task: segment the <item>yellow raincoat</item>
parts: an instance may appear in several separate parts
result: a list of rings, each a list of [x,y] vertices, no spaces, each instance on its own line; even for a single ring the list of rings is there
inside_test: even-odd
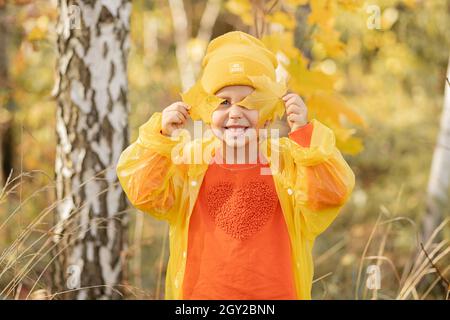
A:
[[[197,139],[192,141],[185,134],[174,138],[167,137],[161,134],[161,113],[156,112],[147,122],[140,126],[138,139],[121,154],[117,167],[118,178],[127,196],[134,207],[157,218],[168,221],[170,228],[170,252],[165,287],[165,299],[182,299],[182,287],[186,264],[189,221],[206,171],[210,161],[221,142],[213,134],[208,138]],[[335,136],[330,129],[318,121],[313,119],[313,129],[310,147],[302,147],[288,137],[283,137],[276,140],[270,138],[260,141],[260,148],[270,165],[275,185],[290,237],[292,252],[292,263],[298,299],[311,299],[311,293],[313,274],[312,248],[316,237],[329,226],[349,197],[354,186],[354,174],[335,146]],[[193,157],[199,151],[204,156],[199,163],[187,164],[185,160]]]

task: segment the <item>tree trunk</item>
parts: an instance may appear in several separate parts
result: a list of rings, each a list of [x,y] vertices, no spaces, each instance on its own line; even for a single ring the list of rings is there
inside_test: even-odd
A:
[[[200,66],[203,55],[194,56],[192,59],[189,55],[188,44],[190,38],[188,26],[188,19],[184,5],[183,0],[169,0],[169,4],[172,17],[172,21],[174,30],[174,37],[176,48],[176,53],[177,63],[181,81],[182,92],[187,91],[195,82],[196,77],[200,71]],[[208,0],[201,18],[200,25],[196,39],[201,51],[205,51],[212,34],[212,30],[216,21],[220,10],[221,0]]]
[[[0,95],[6,94],[7,98],[4,104],[0,106],[0,190],[4,185],[12,167],[12,130],[13,118],[12,114],[8,108],[8,103],[10,106],[12,102],[9,94],[10,90],[8,71],[8,59],[7,55],[8,33],[7,24],[5,20],[6,14],[6,8],[4,3],[2,6],[0,2]]]
[[[115,169],[119,156],[129,142],[128,121],[129,104],[127,98],[127,56],[129,48],[129,29],[131,6],[130,0],[116,0],[80,1],[58,0],[59,19],[57,24],[58,46],[57,77],[54,93],[57,99],[57,119],[56,123],[57,145],[55,166],[57,202],[55,214],[55,245],[53,269],[53,293],[62,293],[56,297],[71,299],[119,299],[125,270],[124,251],[126,246],[128,219],[124,212],[127,205],[126,199],[118,182]]]
[[[188,47],[189,36],[188,31],[188,25],[186,13],[183,2],[182,0],[168,0],[172,16],[172,20],[174,31],[174,35],[176,47],[176,56],[181,81],[182,91],[184,92],[192,86],[195,82],[193,67],[189,58]]]
[[[222,0],[208,0],[201,18],[200,25],[197,35],[197,40],[201,46],[202,55],[195,56],[193,62],[194,74],[197,78],[201,71],[201,62],[204,56],[207,46],[210,41],[212,36],[213,28],[215,24],[219,14]]]
[[[422,236],[425,241],[428,239],[434,230],[442,221],[444,217],[444,213],[447,208],[448,211],[450,176],[450,83],[450,58],[449,58],[445,88],[443,109],[441,119],[440,130],[438,134],[437,143],[434,152],[430,173],[427,194],[426,212],[423,221],[423,225]]]

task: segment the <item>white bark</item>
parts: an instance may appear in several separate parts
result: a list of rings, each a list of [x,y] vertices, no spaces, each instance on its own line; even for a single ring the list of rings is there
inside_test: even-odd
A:
[[[447,74],[447,79],[445,84],[444,101],[439,133],[438,134],[437,143],[434,152],[430,173],[427,194],[427,206],[425,216],[423,222],[423,237],[425,241],[428,238],[443,219],[444,215],[448,215],[448,203],[450,179],[450,86],[448,82],[450,78],[450,58],[449,60]]]
[[[186,13],[184,7],[183,0],[169,0],[172,17],[176,47],[176,55],[181,81],[182,88],[183,92],[190,88],[195,82],[194,74],[192,64],[189,58],[188,49],[188,42],[189,38],[188,31],[188,26]]]
[[[201,62],[203,55],[206,49],[207,45],[211,39],[213,28],[219,14],[221,4],[222,0],[208,0],[200,22],[200,27],[197,35],[197,39],[201,47],[200,49],[203,53],[194,59],[193,64],[194,72],[197,76],[200,72]]]
[[[94,288],[76,290],[64,297],[82,299],[109,299],[120,298],[118,285],[122,282],[123,268],[122,253],[126,246],[127,217],[124,213],[126,201],[115,172],[116,164],[121,153],[128,144],[129,136],[128,130],[127,69],[127,55],[129,48],[129,24],[131,5],[130,0],[112,0],[82,1],[58,0],[59,18],[57,26],[58,50],[57,78],[54,93],[57,98],[57,115],[56,130],[58,139],[55,168],[58,204],[55,217],[57,235],[54,239],[58,256],[54,265],[54,290],[59,292],[75,288],[67,288],[67,283],[78,283],[77,288],[96,286]],[[67,269],[79,270],[79,275],[68,274]],[[69,277],[79,276],[78,282]]]

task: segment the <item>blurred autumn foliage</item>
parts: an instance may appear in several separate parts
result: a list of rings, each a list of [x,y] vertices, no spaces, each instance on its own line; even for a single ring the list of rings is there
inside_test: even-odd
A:
[[[450,48],[450,2],[445,0],[370,0],[286,0],[274,1],[228,0],[215,2],[221,7],[211,30],[211,39],[230,30],[242,30],[258,36],[276,53],[280,62],[279,76],[287,78],[290,90],[300,94],[308,106],[310,118],[317,118],[334,130],[338,144],[356,175],[357,183],[350,202],[337,220],[315,245],[316,281],[313,288],[313,298],[341,299],[368,298],[390,299],[399,297],[401,289],[408,286],[418,245],[416,236],[424,211],[427,181],[442,108],[445,77]],[[0,82],[0,117],[11,118],[11,152],[7,153],[15,176],[22,172],[28,172],[14,191],[0,198],[0,253],[11,245],[27,224],[55,201],[53,180],[55,151],[55,102],[51,94],[54,82],[56,1],[0,1],[0,21],[5,54],[0,62],[7,70]],[[137,138],[137,128],[156,111],[179,99],[182,86],[176,54],[177,45],[169,1],[135,0],[131,20],[131,48],[128,67],[131,141]],[[129,283],[140,290],[134,296],[142,298],[161,298],[167,249],[165,225],[131,210]],[[187,1],[183,1],[187,23],[187,55],[194,64],[200,62],[207,40],[196,35],[202,26],[202,16],[208,1]],[[445,292],[436,273],[431,272],[401,298],[443,299]],[[365,287],[366,267],[371,264],[379,265],[381,272],[381,289],[373,291]],[[448,243],[440,247],[447,252],[437,264],[449,279]],[[44,270],[39,262],[29,274],[31,283]],[[0,270],[0,290],[10,278]],[[448,242],[448,224],[442,231]],[[436,279],[435,288],[426,291]],[[198,76],[198,68],[194,65],[194,76]],[[4,223],[13,212],[16,216]],[[45,277],[39,287],[45,287]],[[43,220],[51,222],[51,215]]]

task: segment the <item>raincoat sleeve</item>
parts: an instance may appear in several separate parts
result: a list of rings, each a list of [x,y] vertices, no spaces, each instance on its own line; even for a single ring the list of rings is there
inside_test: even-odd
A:
[[[289,134],[289,148],[292,161],[290,173],[294,187],[294,214],[301,214],[301,228],[306,237],[313,239],[327,228],[334,220],[351,195],[355,182],[355,175],[335,145],[335,137],[333,131],[315,119],[310,124]]]
[[[137,140],[127,147],[120,156],[116,170],[119,181],[124,191],[132,205],[138,209],[153,216],[158,219],[171,221],[174,215],[177,211],[177,193],[181,188],[184,174],[183,165],[177,165],[173,163],[172,159],[176,154],[177,146],[181,145],[181,150],[184,142],[182,136],[174,137],[170,137],[164,136],[161,132],[161,113],[156,111],[148,121],[139,127],[139,134]]]

